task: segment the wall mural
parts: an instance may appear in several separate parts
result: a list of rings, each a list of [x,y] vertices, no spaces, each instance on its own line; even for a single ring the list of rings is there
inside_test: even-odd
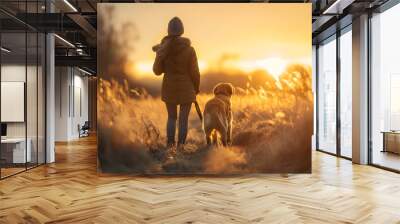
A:
[[[103,3],[98,5],[98,165],[101,172],[144,174],[230,174],[253,173],[311,173],[311,140],[313,129],[313,97],[311,85],[311,4],[269,4],[261,3],[225,4],[192,4],[188,3],[160,4],[117,4]]]

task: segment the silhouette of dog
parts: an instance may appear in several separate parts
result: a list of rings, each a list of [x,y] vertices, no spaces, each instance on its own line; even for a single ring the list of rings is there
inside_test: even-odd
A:
[[[214,88],[214,97],[207,102],[205,106],[204,113],[204,117],[203,126],[206,137],[207,144],[209,145],[218,143],[218,135],[220,135],[223,146],[226,146],[231,143],[232,137],[232,119],[231,101],[231,97],[234,93],[234,88],[232,84],[228,83],[218,83]]]

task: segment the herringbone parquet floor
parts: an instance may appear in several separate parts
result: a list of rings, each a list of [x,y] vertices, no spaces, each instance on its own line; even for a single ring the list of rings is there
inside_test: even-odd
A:
[[[352,165],[351,162],[318,152],[313,152],[313,175],[253,175],[222,177],[141,177],[110,175],[99,175],[96,170],[96,143],[94,138],[87,138],[80,141],[57,145],[57,163],[40,167],[7,179],[0,181],[0,223],[374,223],[400,223],[400,175],[367,166]]]

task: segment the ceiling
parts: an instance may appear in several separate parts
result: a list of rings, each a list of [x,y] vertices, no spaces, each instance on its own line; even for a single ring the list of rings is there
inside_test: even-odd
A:
[[[78,66],[96,73],[96,64],[97,46],[96,42],[97,18],[96,7],[97,3],[121,2],[125,3],[146,2],[179,2],[181,1],[119,0],[121,1],[107,0],[48,0],[49,3],[46,8],[46,0],[31,1],[21,0],[1,0],[0,5],[0,19],[2,31],[6,34],[4,38],[9,38],[8,42],[14,41],[15,48],[19,49],[17,45],[23,46],[20,32],[28,28],[33,31],[46,32],[54,32],[58,35],[56,39],[56,65]],[[262,2],[275,3],[312,3],[313,42],[316,43],[337,30],[337,23],[345,27],[347,23],[351,23],[351,17],[367,10],[372,9],[386,2],[388,0],[276,0],[255,0],[251,1],[231,1],[234,2],[251,2],[258,3]],[[219,2],[203,0],[190,2]],[[49,12],[51,8],[52,13]]]

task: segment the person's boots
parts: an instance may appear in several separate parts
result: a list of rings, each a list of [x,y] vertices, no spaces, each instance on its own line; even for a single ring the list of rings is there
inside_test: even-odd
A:
[[[178,142],[177,148],[177,152],[180,153],[184,153],[185,151],[185,146],[184,148],[185,144],[179,143]]]
[[[175,142],[169,142],[167,143],[166,152],[166,157],[168,160],[173,159],[176,155],[177,151],[176,150]]]

